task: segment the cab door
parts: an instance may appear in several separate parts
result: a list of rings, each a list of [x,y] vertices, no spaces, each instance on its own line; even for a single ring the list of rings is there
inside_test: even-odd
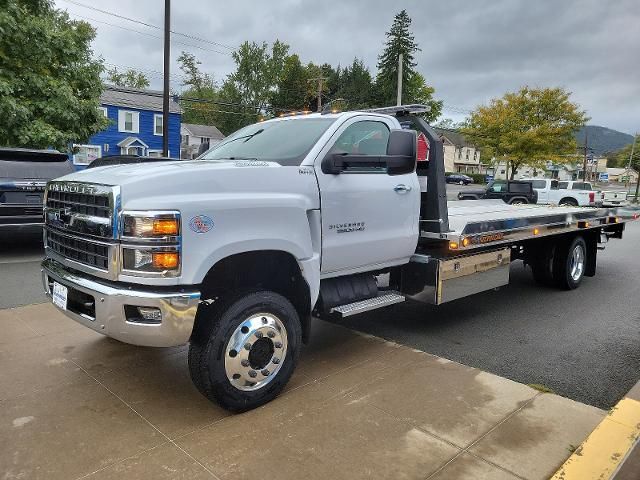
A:
[[[338,129],[316,159],[315,169],[320,189],[322,226],[322,247],[321,272],[328,276],[368,270],[406,263],[415,251],[419,228],[420,190],[416,171],[409,174],[388,175],[385,167],[353,167],[336,174],[323,173],[320,162],[329,153],[340,153],[378,156],[386,154],[390,128],[397,128],[392,121],[379,117],[363,115],[349,119]]]

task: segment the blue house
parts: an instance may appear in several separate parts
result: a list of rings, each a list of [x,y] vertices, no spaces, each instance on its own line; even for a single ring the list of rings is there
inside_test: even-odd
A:
[[[74,144],[73,162],[77,169],[84,168],[95,159],[103,156],[123,154],[146,156],[162,156],[163,138],[163,100],[161,91],[145,90],[107,86],[101,96],[101,110],[110,123],[106,129],[93,135],[86,144]],[[178,104],[171,98],[169,121],[169,155],[180,159],[180,148],[181,110]]]

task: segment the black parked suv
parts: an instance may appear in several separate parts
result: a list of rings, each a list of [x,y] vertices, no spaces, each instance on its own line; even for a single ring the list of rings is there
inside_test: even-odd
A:
[[[445,176],[445,179],[446,183],[464,185],[468,185],[474,182],[472,178],[466,175],[462,174],[450,174]]]
[[[0,148],[0,231],[28,227],[43,226],[43,194],[47,181],[75,171],[66,154],[50,150],[35,150],[12,148]]]
[[[493,182],[484,190],[477,190],[461,191],[458,195],[458,200],[500,199],[509,204],[533,204],[537,203],[538,196],[537,192],[533,187],[531,181],[510,181],[508,182]]]

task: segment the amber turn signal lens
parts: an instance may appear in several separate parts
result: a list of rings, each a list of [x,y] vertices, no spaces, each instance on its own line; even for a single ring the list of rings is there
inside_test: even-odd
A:
[[[153,224],[153,235],[177,235],[179,231],[179,223],[178,219],[154,219]]]
[[[533,235],[538,235],[540,232],[539,228],[534,228],[533,231]]]
[[[449,244],[449,248],[452,250],[454,250],[458,249],[459,246],[457,242],[451,241]]]
[[[471,243],[469,238],[468,237],[464,237],[462,241],[462,246],[465,247],[469,246],[470,242]]]
[[[153,267],[160,269],[174,269],[178,267],[179,263],[179,254],[176,252],[153,252]]]

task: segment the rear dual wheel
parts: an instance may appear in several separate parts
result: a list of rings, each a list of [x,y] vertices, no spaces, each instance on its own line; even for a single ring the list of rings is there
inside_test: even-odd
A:
[[[587,261],[587,250],[586,243],[580,235],[561,243],[547,248],[541,248],[535,258],[530,262],[534,278],[539,283],[548,286],[553,286],[567,290],[572,290],[577,288],[583,279],[586,269]]]
[[[199,313],[198,326],[192,338],[189,351],[189,367],[192,380],[200,392],[209,399],[234,412],[246,411],[267,403],[278,395],[286,385],[297,364],[301,342],[301,324],[297,312],[291,303],[283,296],[271,291],[260,291],[238,295],[229,301],[218,306],[204,307]]]

